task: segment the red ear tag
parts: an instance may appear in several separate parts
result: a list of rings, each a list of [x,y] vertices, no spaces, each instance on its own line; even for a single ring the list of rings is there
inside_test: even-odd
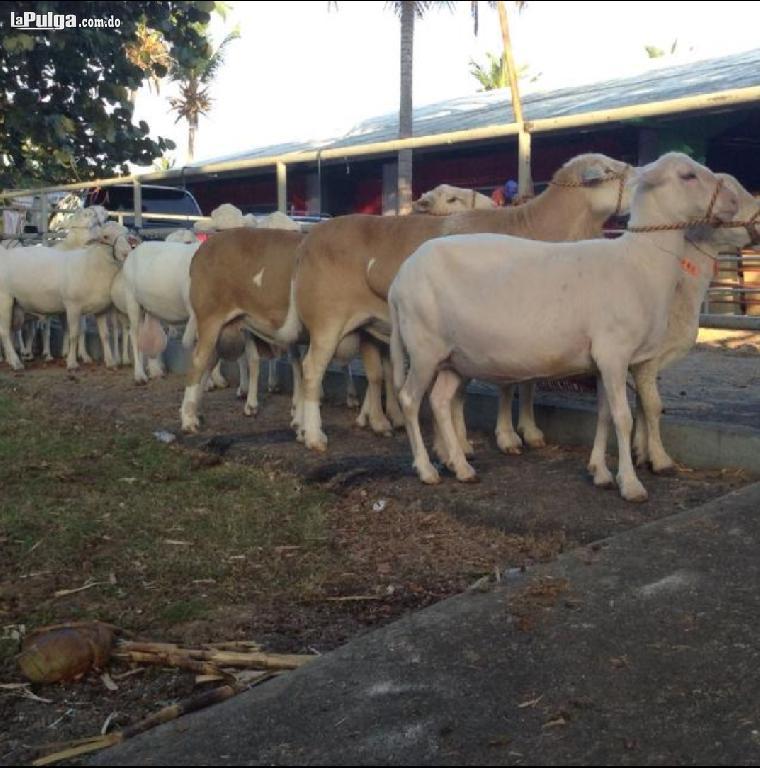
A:
[[[699,270],[696,264],[687,258],[683,258],[680,260],[680,264],[683,271],[695,277],[699,276]]]

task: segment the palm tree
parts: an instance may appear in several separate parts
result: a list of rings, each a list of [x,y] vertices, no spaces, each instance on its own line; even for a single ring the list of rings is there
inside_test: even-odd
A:
[[[481,64],[470,58],[470,74],[483,86],[478,90],[487,91],[506,88],[509,84],[505,59],[503,55],[499,57],[491,52],[486,52],[486,56],[487,60],[486,64]]]
[[[426,12],[434,8],[444,8],[453,10],[454,2],[435,2],[427,0],[397,0],[386,2],[386,6],[394,11],[400,20],[401,43],[400,48],[400,88],[399,139],[411,137],[413,132],[412,86],[413,82],[413,48],[415,19],[423,17]],[[411,211],[412,195],[412,149],[399,150],[398,160],[397,213],[407,213]]]
[[[676,38],[668,52],[655,46],[649,45],[643,46],[647,54],[648,58],[652,59],[661,58],[666,56],[675,54],[678,44],[678,39]]]
[[[149,88],[155,88],[156,94],[160,93],[161,80],[168,72],[172,61],[167,44],[161,32],[147,27],[145,23],[141,21],[136,32],[136,41],[127,47],[125,52],[128,60],[142,71],[148,80]],[[129,94],[130,101],[134,104],[136,99],[137,90],[131,90]]]
[[[178,97],[171,97],[169,101],[171,108],[178,115],[175,122],[185,118],[188,125],[188,141],[187,160],[191,162],[194,158],[195,141],[200,116],[208,114],[213,100],[210,95],[210,86],[224,63],[225,50],[232,41],[240,37],[239,29],[235,28],[227,35],[214,51],[209,45],[208,54],[189,65],[180,65],[177,61],[173,62],[170,72],[171,80],[178,83],[180,93]]]
[[[505,56],[500,57],[491,52],[486,52],[487,62],[484,66],[470,58],[470,74],[478,80],[482,86],[481,91],[487,91],[506,88],[510,85]],[[518,80],[529,78],[529,82],[534,82],[540,78],[542,73],[531,75],[529,63],[517,66],[517,74]]]

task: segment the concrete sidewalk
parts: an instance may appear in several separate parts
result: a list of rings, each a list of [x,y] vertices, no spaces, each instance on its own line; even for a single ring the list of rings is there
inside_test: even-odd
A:
[[[551,564],[506,576],[505,582],[487,592],[469,592],[366,635],[300,669],[220,705],[159,728],[96,757],[94,765],[287,765],[291,764],[372,765],[592,764],[597,765],[747,765],[760,763],[760,484],[754,484],[696,509],[571,552]]]

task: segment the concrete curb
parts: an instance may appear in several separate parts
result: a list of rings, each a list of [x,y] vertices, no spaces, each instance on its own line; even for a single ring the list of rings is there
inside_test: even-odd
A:
[[[695,469],[741,469],[753,474],[760,474],[760,429],[719,422],[690,420],[665,415],[662,420],[662,437],[669,453],[678,462]],[[536,403],[536,419],[549,441],[558,444],[591,447],[595,430],[596,408],[588,403],[574,403],[550,394],[539,394]],[[497,398],[494,390],[482,385],[476,385],[468,390],[467,407],[467,421],[472,428],[492,432],[495,426],[497,410]],[[182,347],[178,339],[171,339],[164,355],[167,370],[181,374],[187,370],[190,353]],[[326,394],[339,398],[344,392],[344,375],[336,371],[328,371],[324,387]],[[285,391],[290,391],[291,383],[290,367],[285,361],[278,361],[278,372]],[[238,384],[237,365],[225,363],[223,370],[231,383]],[[353,373],[359,389],[362,393],[366,382],[362,373]],[[610,441],[610,450],[615,451],[614,434]],[[99,347],[93,350],[94,356],[99,355]]]

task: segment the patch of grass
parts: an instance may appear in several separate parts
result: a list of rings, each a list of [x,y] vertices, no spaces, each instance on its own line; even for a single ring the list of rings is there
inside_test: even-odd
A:
[[[87,425],[0,387],[0,613],[33,625],[77,618],[96,617],[139,629],[172,625],[207,615],[216,606],[245,603],[250,596],[265,594],[268,599],[286,601],[319,590],[322,576],[334,565],[335,555],[328,542],[325,493],[303,487],[292,478],[274,481],[263,470],[226,463],[195,470],[190,452],[158,443],[150,433],[120,432],[89,420]],[[75,589],[91,582],[100,582],[83,592],[55,599],[56,590]]]
[[[204,600],[190,599],[172,603],[163,610],[161,617],[164,622],[171,625],[185,622],[204,617],[208,612],[208,606]]]

